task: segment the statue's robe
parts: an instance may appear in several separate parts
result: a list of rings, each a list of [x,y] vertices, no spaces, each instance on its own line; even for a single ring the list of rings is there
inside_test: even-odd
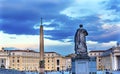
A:
[[[87,53],[86,39],[85,35],[86,37],[88,34],[86,30],[82,28],[79,28],[76,33],[75,36],[75,40],[74,38],[75,42],[75,53],[78,54]]]

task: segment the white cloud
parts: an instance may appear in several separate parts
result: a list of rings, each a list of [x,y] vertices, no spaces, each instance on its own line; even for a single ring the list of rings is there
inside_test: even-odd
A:
[[[101,27],[106,30],[109,29],[110,29],[114,26],[113,25],[103,24]]]
[[[103,20],[113,20],[119,18],[120,18],[118,15],[111,13],[112,14],[107,14],[103,13],[105,14],[100,15],[99,19],[100,18]]]
[[[99,43],[96,41],[87,41],[88,46],[89,45],[94,45]]]
[[[20,35],[10,34],[6,34],[0,31],[0,41],[1,39],[0,44],[0,48],[5,47],[13,47],[23,49],[29,48],[32,49],[39,49],[39,35]],[[61,49],[57,50],[59,46],[60,47],[63,47],[62,48],[61,50],[65,51],[69,50],[66,48],[69,48],[70,53],[74,51],[74,43],[68,42],[70,39],[65,39],[64,42],[56,40],[52,40],[44,38],[44,44],[46,49],[44,50],[49,51],[47,50],[52,51],[60,52],[59,51],[60,51],[60,50]],[[110,48],[114,46],[116,46],[117,41],[104,42],[100,43],[96,41],[87,41],[87,44],[88,50],[105,50]],[[61,52],[59,53],[63,53]]]
[[[101,43],[101,46],[104,47],[111,47],[116,46],[117,42],[118,41],[111,41],[107,43]]]
[[[53,18],[52,20],[43,22],[42,26],[43,25],[49,25],[53,23],[54,22]],[[39,29],[40,28],[40,24],[42,23],[37,23],[32,27],[35,29]],[[54,27],[48,27],[44,26],[44,30],[54,30],[56,28]]]
[[[44,37],[47,37],[52,38],[52,36],[50,35],[44,35]]]
[[[117,41],[113,41],[105,42],[100,43],[96,41],[87,41],[88,50],[106,50],[114,46],[116,46]]]
[[[29,48],[34,49],[38,49],[39,47],[39,35],[20,35],[10,34],[6,34],[1,31],[0,32],[0,48],[5,47],[12,47],[24,49]],[[52,40],[44,38],[44,45],[47,46],[60,46],[58,45],[67,46],[72,44],[68,42],[63,42],[56,40]]]
[[[116,37],[117,38],[119,42],[119,39],[118,38],[120,37],[120,23],[118,21],[117,23],[115,22],[112,23],[105,23],[102,25],[101,25],[100,29],[102,33],[101,35],[96,36],[97,39],[106,38],[112,38],[113,37],[114,39],[114,36],[116,36],[115,39]],[[111,39],[111,41],[112,41],[112,40]]]
[[[117,10],[106,10],[107,5],[105,4],[108,3],[108,0],[75,0],[74,3],[70,4],[72,5],[60,12],[60,13],[72,18],[78,18],[88,16],[95,15],[93,16],[97,16],[102,20],[100,21],[109,20],[113,20],[120,19],[120,15],[119,17],[120,13],[118,12],[115,11]]]
[[[48,25],[52,24],[52,23],[56,21],[53,19],[52,20],[43,22],[43,24]]]
[[[72,44],[68,42],[64,42],[56,40],[45,39],[44,42],[45,40],[45,44],[46,46],[49,45],[47,46],[54,45],[56,46],[57,45],[70,45]]]
[[[120,35],[120,23],[114,24],[110,24],[106,23],[102,25],[101,24],[101,28],[103,29],[103,31],[107,32],[103,34],[99,37],[111,37],[115,35]]]
[[[55,27],[46,27],[46,26],[42,29],[47,30],[55,30]],[[36,25],[35,24],[34,29],[40,29],[40,25]]]
[[[10,34],[6,34],[2,32],[0,32],[0,37],[1,35],[0,40],[1,40],[0,43],[0,48],[3,47],[10,47],[23,48],[36,48],[38,44],[39,40],[38,42],[39,38],[39,36],[35,35],[34,36],[30,35],[20,35]]]
[[[44,27],[44,30],[55,30],[55,27]]]
[[[75,1],[71,6],[60,12],[62,14],[64,14],[70,17],[75,18],[86,16],[96,14],[100,11],[98,10],[102,10],[102,5],[98,3],[102,3],[101,2],[106,0],[75,0]]]
[[[116,24],[110,24],[106,23],[102,25],[101,24],[102,29],[107,30],[118,30],[120,27],[120,23]]]
[[[106,10],[104,9],[99,12],[99,17],[102,21],[107,20],[111,20],[112,21],[113,20],[120,19],[120,15],[119,17],[120,13],[118,12],[115,11],[117,10]]]
[[[64,42],[68,42],[72,40],[73,39],[66,38],[68,39],[63,39]]]

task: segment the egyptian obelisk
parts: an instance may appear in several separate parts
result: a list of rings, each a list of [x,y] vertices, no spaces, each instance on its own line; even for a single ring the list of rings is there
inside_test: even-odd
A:
[[[42,18],[41,19],[40,32],[40,61],[39,65],[40,67],[40,74],[44,74],[44,35],[43,31]]]

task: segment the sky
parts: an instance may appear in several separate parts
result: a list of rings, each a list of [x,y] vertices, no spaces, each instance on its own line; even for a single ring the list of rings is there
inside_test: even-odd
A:
[[[88,51],[93,50],[105,50],[110,48],[116,46],[116,43],[120,43],[120,0],[0,0],[0,49],[3,47],[10,50],[13,49],[23,49],[21,50],[29,49],[37,51],[39,51],[39,28],[41,24],[41,18],[43,18],[42,23],[43,21],[44,31],[44,44],[45,52],[56,52],[62,55],[66,55],[69,54],[74,53],[74,36],[76,31],[79,27],[80,24],[83,24],[83,27],[87,30],[88,34],[88,36],[86,36],[86,40]]]

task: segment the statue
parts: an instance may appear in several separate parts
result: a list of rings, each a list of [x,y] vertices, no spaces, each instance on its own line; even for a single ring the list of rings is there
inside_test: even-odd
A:
[[[76,32],[74,40],[75,44],[75,54],[80,55],[86,55],[87,57],[87,50],[86,41],[86,37],[84,37],[88,35],[88,33],[84,28],[83,30],[83,25],[80,25],[80,28],[76,30],[78,31]]]

